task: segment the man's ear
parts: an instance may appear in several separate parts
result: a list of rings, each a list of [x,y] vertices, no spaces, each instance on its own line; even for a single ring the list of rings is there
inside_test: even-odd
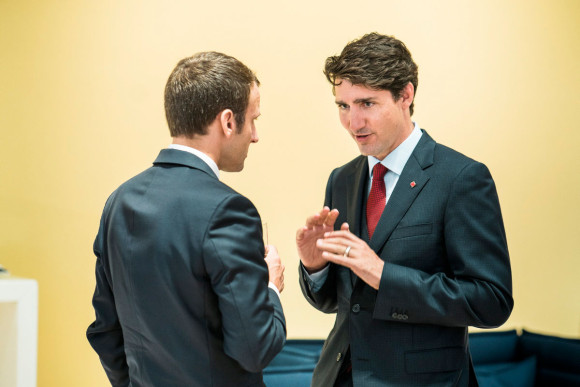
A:
[[[401,92],[401,98],[400,98],[405,108],[409,108],[412,103],[414,99],[414,87],[412,83],[408,81],[408,83]]]
[[[235,132],[236,128],[235,118],[232,109],[226,109],[221,112],[218,115],[219,120],[221,125],[221,128],[226,138],[228,138]]]

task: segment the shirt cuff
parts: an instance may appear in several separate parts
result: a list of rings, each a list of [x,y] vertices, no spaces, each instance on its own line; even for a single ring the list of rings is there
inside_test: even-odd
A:
[[[311,291],[314,293],[318,292],[324,284],[327,278],[329,269],[329,264],[319,271],[311,274],[310,275],[302,265],[302,271],[306,274],[306,278],[310,287]]]
[[[269,282],[268,285],[268,287],[274,290],[278,296],[279,297],[280,297],[280,293],[278,289],[274,283],[273,282]]]

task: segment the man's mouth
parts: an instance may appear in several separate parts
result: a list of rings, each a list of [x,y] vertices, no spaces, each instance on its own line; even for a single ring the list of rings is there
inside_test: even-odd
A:
[[[372,135],[370,134],[355,134],[354,136],[357,142],[364,142]]]

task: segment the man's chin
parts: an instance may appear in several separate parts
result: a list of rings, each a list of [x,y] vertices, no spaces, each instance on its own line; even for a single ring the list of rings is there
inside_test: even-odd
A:
[[[244,167],[244,163],[241,163],[240,165],[224,167],[222,170],[225,172],[238,172],[242,171]]]
[[[359,151],[362,156],[368,156],[370,155],[369,151],[364,148],[359,146]]]
[[[385,157],[381,157],[376,150],[366,147],[359,147],[359,151],[361,155],[366,157],[368,156],[372,156],[380,160],[381,160]]]

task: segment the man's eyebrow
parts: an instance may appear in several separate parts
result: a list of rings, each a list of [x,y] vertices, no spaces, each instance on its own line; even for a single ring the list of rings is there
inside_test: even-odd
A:
[[[354,102],[357,104],[361,104],[369,102],[374,102],[375,99],[372,97],[369,97],[365,98],[360,98],[355,100]]]
[[[374,102],[376,98],[372,97],[368,97],[366,98],[359,98],[355,100],[354,99],[354,104],[363,104],[369,102]],[[348,104],[340,100],[335,100],[335,103],[338,105],[348,105]]]

